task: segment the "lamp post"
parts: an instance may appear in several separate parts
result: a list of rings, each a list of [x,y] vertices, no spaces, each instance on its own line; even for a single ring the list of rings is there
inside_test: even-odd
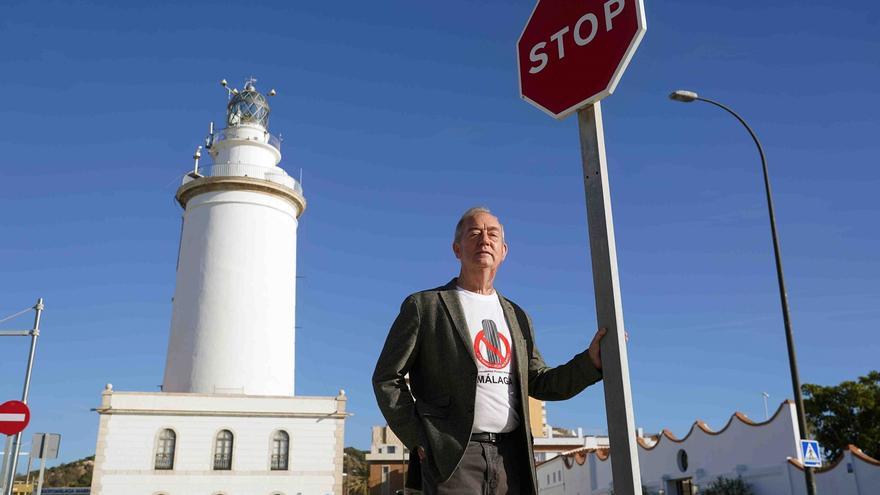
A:
[[[746,129],[749,133],[757,147],[761,160],[774,252],[777,277],[784,323],[791,377],[795,401],[799,429],[804,438],[809,436],[807,432],[802,395],[789,311],[787,292],[785,286],[773,204],[767,166],[764,151],[755,133],[741,116],[725,105],[716,101],[701,97],[695,92],[683,90],[677,90],[669,95],[672,100],[682,102],[702,101],[718,107],[733,115]],[[812,468],[804,467],[807,495],[816,495],[815,481]]]

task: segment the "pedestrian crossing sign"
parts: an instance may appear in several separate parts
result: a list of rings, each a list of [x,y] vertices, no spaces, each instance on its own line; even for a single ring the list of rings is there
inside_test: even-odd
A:
[[[804,467],[822,467],[822,462],[819,453],[819,445],[818,441],[814,440],[801,439],[800,446],[801,459]]]

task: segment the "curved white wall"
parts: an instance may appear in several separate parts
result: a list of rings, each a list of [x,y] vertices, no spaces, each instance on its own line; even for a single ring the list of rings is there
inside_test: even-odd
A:
[[[172,317],[172,325],[163,388],[165,392],[227,393],[256,395],[294,395],[295,306],[297,209],[292,203],[277,196],[255,191],[212,191],[193,197],[188,201],[184,215]]]
[[[218,141],[209,149],[215,164],[235,164],[239,163],[265,166],[270,167],[278,164],[281,159],[280,151],[269,144],[270,133],[261,127],[248,125],[228,127],[222,131],[223,139]]]

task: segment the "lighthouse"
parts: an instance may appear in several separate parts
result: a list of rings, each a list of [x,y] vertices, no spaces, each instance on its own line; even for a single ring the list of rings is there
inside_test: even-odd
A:
[[[108,383],[101,394],[98,430],[91,490],[92,495],[263,494],[343,494],[342,466],[347,397],[341,389],[335,396],[299,396],[294,394],[297,237],[299,219],[307,207],[300,184],[281,167],[281,140],[269,132],[270,105],[266,95],[257,90],[255,79],[248,79],[239,91],[222,82],[228,93],[223,127],[212,124],[203,146],[211,161],[202,165],[202,147],[196,150],[194,167],[183,176],[175,197],[184,212],[177,256],[170,334],[162,384],[160,391],[121,391]]]
[[[212,125],[205,146],[214,164],[205,170],[198,168],[186,176],[175,197],[184,210],[167,358],[162,390],[167,392],[230,393],[253,395],[294,395],[296,248],[298,221],[306,206],[300,184],[278,166],[281,160],[280,140],[269,132],[270,104],[251,78],[241,90],[229,89],[225,128],[215,133]]]

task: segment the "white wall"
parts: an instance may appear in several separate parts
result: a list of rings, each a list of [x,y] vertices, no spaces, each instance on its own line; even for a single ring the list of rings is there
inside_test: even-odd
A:
[[[243,124],[225,128],[220,132],[224,138],[216,141],[210,151],[215,164],[237,164],[254,165],[269,167],[277,165],[281,159],[280,151],[268,144],[269,138],[269,132],[260,125],[250,124]]]
[[[92,487],[92,495],[152,495],[158,493],[170,495],[212,495],[219,492],[231,495],[310,494],[340,494],[345,401],[344,396],[336,398],[292,398],[203,396],[186,394],[156,394],[105,392],[103,397]],[[157,435],[165,428],[175,430],[177,437],[173,470],[154,470]],[[231,471],[213,471],[214,438],[222,428],[234,433],[233,462]],[[270,471],[271,437],[277,429],[284,429],[290,436],[289,471]],[[157,407],[170,405],[174,406],[164,410]]]
[[[715,432],[702,422],[695,423],[688,434],[679,440],[666,430],[656,443],[641,442],[638,450],[642,481],[652,492],[662,488],[669,494],[669,481],[682,478],[692,478],[696,484],[705,487],[719,476],[734,478],[741,475],[752,487],[756,495],[802,495],[806,492],[802,473],[789,459],[798,456],[798,432],[793,402],[784,402],[769,421],[762,423],[753,422],[741,414],[733,415],[726,426]],[[612,485],[610,456],[603,460],[603,456],[591,451],[581,466],[570,456],[567,468],[562,456],[537,467],[541,495],[607,495]],[[816,475],[818,492],[822,494],[845,495],[880,495],[880,464],[851,447],[837,465]],[[547,476],[562,466],[564,483],[547,485]],[[688,467],[682,470],[678,464],[678,454],[681,449],[687,453]]]
[[[857,447],[849,446],[835,463],[815,471],[814,470],[817,492],[821,494],[860,495],[875,495],[880,494],[880,462],[866,456]],[[793,461],[788,464],[788,470],[793,495],[801,495],[806,493],[803,470],[799,462]]]
[[[564,465],[562,457],[556,457],[541,464],[538,468],[537,474],[539,493],[541,495],[562,495],[566,493],[564,477],[567,470]]]
[[[859,491],[857,495],[867,495],[880,493],[880,463],[875,459],[871,459],[872,462],[859,458],[854,455],[850,455]],[[845,472],[847,468],[845,464],[841,469]]]
[[[184,215],[167,360],[163,390],[169,392],[214,393],[235,393],[257,395],[294,395],[295,304],[297,216],[300,212],[292,203],[280,197],[254,191],[211,191],[189,199]]]

